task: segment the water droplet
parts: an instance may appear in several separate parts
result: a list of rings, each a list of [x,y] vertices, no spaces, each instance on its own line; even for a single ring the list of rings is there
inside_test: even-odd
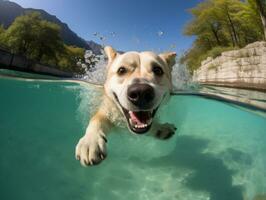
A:
[[[96,37],[100,34],[97,32],[93,33],[94,36]]]
[[[102,36],[101,36],[98,38],[102,41],[106,40],[106,37]]]
[[[157,33],[159,37],[163,36],[164,32],[160,30],[157,32]]]
[[[176,44],[171,44],[170,47],[170,49],[175,49],[176,48]]]
[[[114,37],[116,36],[116,33],[114,32],[110,32],[111,36]]]

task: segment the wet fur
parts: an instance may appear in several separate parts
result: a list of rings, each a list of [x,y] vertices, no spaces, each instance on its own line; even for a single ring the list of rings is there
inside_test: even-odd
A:
[[[91,119],[84,136],[79,141],[76,147],[75,155],[77,160],[84,166],[95,165],[99,163],[106,158],[107,154],[106,148],[107,138],[106,136],[112,127],[115,126],[117,121],[122,120],[125,125],[127,123],[122,111],[114,97],[114,93],[117,93],[119,102],[125,107],[131,110],[138,109],[127,101],[126,94],[127,87],[135,80],[138,79],[148,84],[152,85],[156,93],[156,97],[153,103],[153,107],[156,108],[169,99],[172,88],[171,79],[171,69],[175,62],[175,53],[166,53],[157,55],[152,52],[128,52],[120,56],[115,50],[110,47],[106,47],[105,52],[108,58],[107,73],[107,78],[104,87],[104,93],[103,100],[97,112]],[[173,135],[176,129],[172,124],[159,124],[153,118],[153,123],[150,132],[148,133],[160,139],[168,139]],[[163,77],[156,77],[151,71],[151,65],[158,64],[163,68],[164,72]],[[121,78],[117,74],[117,70],[121,65],[126,66],[130,72]]]

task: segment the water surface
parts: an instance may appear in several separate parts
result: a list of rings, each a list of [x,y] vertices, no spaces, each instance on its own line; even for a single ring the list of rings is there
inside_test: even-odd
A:
[[[87,168],[82,167],[74,157],[74,151],[77,141],[84,133],[86,126],[95,107],[95,99],[99,101],[100,89],[90,85],[59,81],[32,80],[1,77],[0,82],[0,178],[0,199],[7,200],[37,200],[46,199],[83,200],[122,199],[143,200],[147,199],[160,200],[176,199],[185,200],[232,200],[253,199],[257,194],[266,194],[266,118],[261,115],[238,108],[230,104],[190,95],[177,95],[172,97],[168,105],[163,107],[159,113],[161,121],[174,123],[178,129],[176,135],[168,141],[161,141],[149,136],[139,136],[131,134],[126,130],[120,129],[114,129],[108,138],[108,157],[102,164],[95,167]]]

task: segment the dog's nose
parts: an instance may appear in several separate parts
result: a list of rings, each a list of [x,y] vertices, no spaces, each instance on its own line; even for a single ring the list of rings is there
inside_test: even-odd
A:
[[[129,87],[127,92],[128,100],[134,104],[134,105],[139,106],[145,106],[147,105],[154,99],[155,95],[154,88],[147,84],[134,84]]]

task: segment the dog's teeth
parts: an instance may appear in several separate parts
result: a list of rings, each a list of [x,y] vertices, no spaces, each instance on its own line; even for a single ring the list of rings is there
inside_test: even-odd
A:
[[[133,126],[135,126],[133,127],[138,129],[139,128],[145,128],[149,126],[152,122],[152,119],[148,120],[145,124],[135,124],[133,120],[131,119],[129,119],[130,124]]]
[[[142,128],[142,125],[137,125],[136,123],[135,128]]]
[[[135,124],[134,127],[137,128],[145,128],[149,125],[147,124],[139,124],[141,125]]]

